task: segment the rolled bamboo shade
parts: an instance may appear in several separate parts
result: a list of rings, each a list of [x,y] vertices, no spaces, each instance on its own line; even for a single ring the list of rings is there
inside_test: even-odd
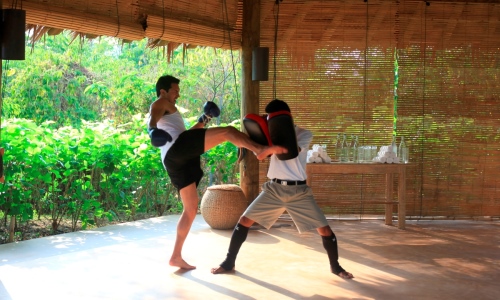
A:
[[[77,32],[121,38],[128,40],[139,40],[144,38],[144,31],[140,23],[136,21],[131,14],[127,15],[121,15],[118,19],[117,12],[116,3],[121,4],[123,1],[114,2],[98,1],[71,1],[72,6],[59,6],[67,3],[63,1],[56,1],[49,3],[44,2],[22,1],[22,6],[26,13],[26,20],[27,24],[36,24],[54,28],[71,30]],[[7,9],[10,5],[4,1],[2,6]],[[121,10],[119,6],[118,12]]]
[[[141,12],[147,15],[147,26],[145,34],[148,38],[159,39],[187,44],[191,44],[205,46],[227,49],[231,48],[236,49],[240,49],[241,39],[241,22],[238,11],[239,10],[238,1],[234,0],[214,1],[215,0],[196,1],[174,0],[154,0],[151,6],[141,6]]]
[[[148,16],[148,26],[146,30],[145,35],[150,38],[172,41],[182,41],[186,44],[191,44],[207,46],[219,48],[229,49],[231,45],[235,49],[240,48],[240,43],[241,35],[233,32],[229,34],[221,29],[218,29],[198,24],[166,19],[164,20],[159,16]]]
[[[241,41],[241,3],[236,0],[175,1],[171,0],[144,0],[140,1],[130,0],[82,0],[68,1],[56,0],[47,2],[42,0],[24,0],[21,5],[27,12],[27,23],[57,29],[65,29],[89,35],[117,37],[129,41],[146,38],[163,40],[169,43],[208,46],[227,49],[239,49]],[[4,1],[1,7],[10,8],[10,4]]]

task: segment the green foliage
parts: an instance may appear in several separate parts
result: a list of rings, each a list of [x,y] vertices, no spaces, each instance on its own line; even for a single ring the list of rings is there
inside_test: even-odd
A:
[[[149,144],[149,138],[143,127],[145,115],[134,115],[130,123],[115,126],[110,122],[83,122],[79,130],[70,126],[57,128],[54,122],[46,122],[37,126],[32,120],[20,119],[12,119],[6,122],[2,128],[4,145],[6,150],[4,158],[5,170],[5,184],[0,185],[0,211],[5,215],[21,216],[22,221],[33,219],[35,211],[38,215],[50,215],[53,231],[57,231],[62,218],[71,218],[73,231],[77,229],[77,222],[81,221],[82,228],[91,225],[99,225],[99,219],[134,218],[138,212],[155,212],[159,217],[167,212],[178,212],[180,208],[177,192],[172,186],[166,172],[161,163],[159,151]],[[214,148],[205,154],[203,167],[206,174],[213,174],[213,184],[237,181],[236,162],[237,148],[229,143],[224,143]],[[204,182],[200,190],[204,189],[208,183]],[[240,126],[236,123],[229,125]]]
[[[236,146],[228,142],[226,142],[212,148],[203,155],[205,163],[205,173],[210,174],[210,180],[209,185],[215,184],[232,183],[239,182],[239,171],[237,162],[238,156],[238,150]],[[232,126],[239,129],[240,125],[239,120],[228,124],[220,124],[223,126]]]
[[[21,118],[30,119],[39,124],[45,121],[54,121],[57,126],[80,126],[81,120],[94,121],[113,120],[116,124],[127,123],[134,114],[148,112],[150,103],[156,99],[155,84],[158,77],[169,73],[181,79],[181,98],[177,101],[194,115],[199,115],[204,102],[209,100],[214,101],[221,107],[222,113],[220,123],[227,123],[240,118],[240,101],[238,96],[241,69],[239,52],[234,52],[210,48],[187,49],[186,58],[181,48],[174,51],[172,60],[169,64],[162,54],[162,49],[151,50],[146,48],[146,39],[128,44],[120,44],[117,39],[107,38],[73,41],[67,32],[53,37],[49,37],[31,47],[32,51],[24,61],[10,61],[4,73],[3,85],[3,108],[2,115],[6,118]]]
[[[394,110],[393,127],[393,136],[396,136],[397,132],[397,127],[398,115],[397,110],[398,112],[398,97],[399,77],[399,68],[397,51],[395,48],[394,53],[394,105],[393,112]]]
[[[7,121],[3,129],[3,139],[6,150],[4,158],[5,168],[5,184],[0,185],[0,210],[6,215],[20,215],[24,221],[33,218],[33,210],[40,215],[51,215],[52,229],[56,231],[63,217],[71,217],[75,230],[77,220],[81,221],[83,229],[89,224],[96,224],[101,217],[111,219],[125,215],[133,216],[138,210],[143,212],[156,209],[155,205],[164,204],[164,211],[169,209],[164,200],[171,197],[172,190],[163,188],[169,184],[169,179],[161,164],[157,150],[149,145],[149,139],[143,128],[144,116],[136,115],[130,123],[115,128],[110,122],[84,122],[80,128],[65,127],[55,128],[54,122],[46,122],[38,126],[32,120],[14,119]]]
[[[31,52],[24,61],[10,61],[3,70],[3,98],[1,147],[6,149],[4,160],[5,183],[0,186],[0,216],[6,221],[9,215],[22,222],[38,218],[50,218],[53,232],[57,232],[62,220],[70,218],[73,230],[99,225],[106,220],[122,220],[135,219],[141,213],[160,215],[179,212],[183,209],[177,191],[171,184],[161,162],[159,150],[151,146],[144,127],[150,103],[156,99],[155,82],[160,75],[171,74],[181,79],[181,96],[177,102],[189,127],[197,120],[205,101],[215,101],[220,107],[223,114],[211,124],[239,126],[240,106],[238,94],[241,70],[239,53],[208,48],[189,49],[185,58],[181,49],[175,50],[170,64],[163,56],[161,49],[146,50],[145,40],[122,45],[112,38],[72,41],[69,34],[62,34],[31,45]],[[202,167],[206,175],[199,186],[200,196],[209,184],[238,183],[237,148],[229,143],[223,143],[202,156]]]

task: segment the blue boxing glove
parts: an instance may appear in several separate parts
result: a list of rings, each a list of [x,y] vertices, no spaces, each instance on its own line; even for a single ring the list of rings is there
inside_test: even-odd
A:
[[[157,127],[151,127],[153,128],[149,128],[148,132],[151,140],[151,144],[155,147],[159,147],[164,146],[167,142],[171,142],[173,140],[172,139],[171,135],[167,132],[161,129],[155,128]]]
[[[220,115],[220,110],[218,106],[213,102],[212,101],[208,101],[203,105],[204,114],[199,117],[198,122],[203,123],[206,125],[212,118],[217,117]]]

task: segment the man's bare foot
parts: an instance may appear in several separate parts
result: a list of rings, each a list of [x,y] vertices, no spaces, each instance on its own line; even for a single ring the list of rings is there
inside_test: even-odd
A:
[[[196,269],[196,267],[191,265],[190,265],[181,258],[175,259],[172,258],[169,263],[170,266],[178,267],[182,269],[189,270]]]
[[[235,269],[229,270],[224,269],[222,266],[220,266],[216,268],[212,268],[211,271],[212,274],[220,274],[229,272]]]
[[[280,146],[272,146],[265,148],[263,151],[257,154],[257,158],[258,160],[262,160],[269,156],[269,155],[276,154],[283,154],[288,152],[289,151],[285,148]]]

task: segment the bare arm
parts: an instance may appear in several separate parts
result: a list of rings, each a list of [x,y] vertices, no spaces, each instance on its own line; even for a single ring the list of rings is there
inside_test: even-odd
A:
[[[211,119],[220,115],[220,110],[217,105],[213,102],[212,101],[208,101],[204,104],[203,109],[203,114],[198,118],[198,122],[189,129],[191,129],[204,128],[207,123],[210,122]]]
[[[155,128],[157,127],[157,123],[163,115],[167,114],[171,114],[177,111],[177,109],[174,104],[170,103],[164,99],[159,99],[157,100],[151,104],[149,114],[150,114],[148,124],[148,128]]]
[[[204,128],[205,126],[205,124],[201,122],[198,122],[194,124],[189,130],[194,129]]]

